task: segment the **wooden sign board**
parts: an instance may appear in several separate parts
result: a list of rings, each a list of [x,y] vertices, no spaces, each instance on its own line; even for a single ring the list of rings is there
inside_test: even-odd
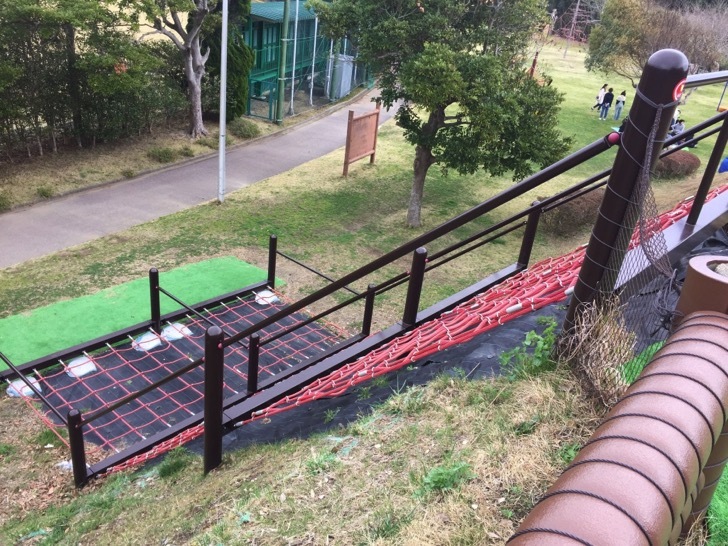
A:
[[[358,116],[355,116],[353,111],[349,111],[344,163],[343,175],[347,177],[349,165],[354,162],[365,157],[370,156],[370,163],[374,163],[375,158],[377,135],[381,105],[378,101],[376,111]]]

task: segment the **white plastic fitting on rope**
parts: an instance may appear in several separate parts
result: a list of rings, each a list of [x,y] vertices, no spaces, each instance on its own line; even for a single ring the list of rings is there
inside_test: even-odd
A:
[[[506,309],[506,313],[511,313],[519,311],[523,309],[523,304],[519,302],[520,303],[511,306]]]

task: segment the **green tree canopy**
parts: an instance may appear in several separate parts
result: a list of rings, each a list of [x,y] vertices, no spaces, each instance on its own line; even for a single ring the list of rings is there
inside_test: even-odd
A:
[[[41,155],[47,143],[57,152],[58,136],[73,135],[78,146],[91,145],[100,140],[107,140],[138,133],[144,128],[149,129],[160,118],[165,107],[177,108],[179,91],[174,88],[170,78],[159,76],[163,61],[149,48],[141,46],[121,30],[118,14],[98,0],[52,0],[41,2],[30,0],[0,0],[0,138],[9,158],[23,146],[31,155],[30,141]]]
[[[541,0],[484,1],[476,0],[336,0],[330,3],[311,0],[331,38],[347,37],[355,43],[360,58],[371,66],[378,77],[384,107],[397,106],[396,121],[404,129],[407,140],[415,146],[413,185],[407,217],[408,225],[421,226],[421,207],[426,175],[430,165],[437,164],[464,174],[483,169],[494,176],[513,171],[514,179],[527,175],[536,167],[548,165],[565,153],[568,143],[556,129],[558,106],[562,98],[556,90],[528,77],[526,52],[534,32],[542,26],[547,16]]]
[[[244,24],[250,9],[250,0],[230,0],[229,11],[229,23],[227,59],[227,122],[246,113],[247,107],[249,73],[254,64],[254,53],[250,47],[246,45],[239,30]],[[219,90],[220,78],[222,25],[218,25],[214,32],[207,36],[204,42],[210,49],[210,55],[208,61],[211,87],[216,88],[218,92],[206,100],[205,104],[219,113]],[[218,11],[222,9],[219,4]]]
[[[220,0],[112,0],[117,2],[135,30],[148,30],[147,34],[164,35],[182,52],[190,111],[190,135],[195,137],[207,134],[202,115],[202,81],[206,71],[205,67],[210,53],[210,47],[204,45],[204,37],[213,35],[221,23],[220,10],[216,11]],[[250,0],[233,1],[238,13],[248,13]]]

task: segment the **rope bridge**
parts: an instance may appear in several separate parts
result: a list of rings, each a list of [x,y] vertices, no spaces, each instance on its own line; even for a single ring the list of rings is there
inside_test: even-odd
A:
[[[293,395],[284,398],[265,409],[255,412],[252,417],[237,424],[241,426],[255,420],[264,419],[316,400],[339,396],[361,383],[397,370],[445,349],[468,341],[509,321],[546,306],[567,300],[576,281],[585,251],[585,246],[581,246],[563,257],[546,259],[435,319],[382,346],[363,357],[314,382]],[[109,472],[128,469],[146,462],[201,436],[204,430],[203,425],[198,425],[113,468]],[[656,221],[662,231],[689,214],[693,201],[691,197],[682,201],[673,209],[658,216]],[[710,192],[707,201],[727,190],[726,185]],[[634,235],[630,247],[638,245],[638,236]]]

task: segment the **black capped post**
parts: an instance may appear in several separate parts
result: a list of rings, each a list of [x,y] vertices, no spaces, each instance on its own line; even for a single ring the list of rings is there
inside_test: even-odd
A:
[[[361,334],[364,336],[369,336],[371,332],[371,328],[373,317],[376,293],[376,284],[369,284],[366,292]]]
[[[541,208],[538,206],[540,201],[534,201],[532,204],[532,209],[529,214],[527,220],[518,259],[517,264],[523,268],[527,268],[529,263],[539,224],[541,213]]]
[[[248,352],[248,369],[247,390],[248,394],[252,394],[258,390],[259,352],[260,354],[260,338],[259,334],[255,333],[249,337]]]
[[[69,442],[71,453],[71,459],[74,478],[74,482],[77,488],[82,487],[88,480],[88,476],[84,441],[83,437],[81,413],[77,409],[73,409],[68,412],[67,419],[67,428],[69,436]]]
[[[412,326],[416,321],[423,284],[427,258],[427,250],[423,247],[419,247],[414,251],[413,256],[411,269],[409,275],[409,282],[402,322],[404,326]]]
[[[268,265],[267,281],[269,288],[273,289],[275,286],[275,280],[277,257],[277,236],[272,233],[269,237]]]
[[[151,320],[152,328],[157,334],[161,334],[161,310],[159,284],[159,271],[155,268],[150,268],[149,273],[150,299],[151,315]]]
[[[664,49],[653,54],[647,61],[631,108],[628,115],[629,120],[622,135],[613,133],[606,137],[620,143],[606,189],[585,255],[564,324],[564,331],[572,330],[576,316],[584,304],[594,301],[599,294],[609,294],[613,292],[624,257],[638,218],[650,172],[657,161],[681,94],[688,71],[688,60],[682,52],[672,49]]]
[[[223,408],[223,370],[224,362],[223,331],[217,326],[212,326],[207,329],[205,340],[204,376],[205,386],[204,417],[204,473],[206,474],[220,465],[222,461],[222,430]]]

